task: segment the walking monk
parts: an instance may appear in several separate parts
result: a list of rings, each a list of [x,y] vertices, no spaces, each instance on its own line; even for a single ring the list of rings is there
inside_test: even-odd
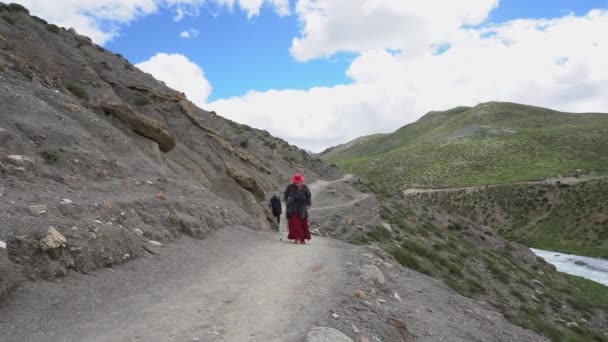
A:
[[[284,200],[286,203],[286,212],[289,230],[288,239],[293,240],[296,244],[298,243],[305,244],[305,240],[310,240],[311,236],[309,228],[308,215],[308,210],[311,205],[311,192],[305,184],[305,177],[299,173],[296,173],[292,179],[292,184],[289,185],[285,191],[284,196]]]

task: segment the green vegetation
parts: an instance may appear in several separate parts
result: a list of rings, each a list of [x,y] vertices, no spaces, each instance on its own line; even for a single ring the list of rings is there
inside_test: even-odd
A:
[[[491,227],[503,236],[533,247],[567,253],[608,258],[608,179],[597,179],[567,186],[547,184],[525,185],[510,185],[490,187],[470,192],[466,191],[425,193],[410,196],[421,203],[446,209]]]
[[[89,96],[87,91],[78,83],[70,81],[66,81],[64,84],[64,87],[73,94],[78,97],[85,100],[89,100]]]
[[[241,140],[239,144],[241,147],[245,149],[249,147],[248,146],[249,143],[247,139],[243,139],[245,140]]]
[[[344,171],[365,176],[372,182],[370,190],[381,193],[398,189],[404,185],[412,184],[437,187],[472,186],[539,179],[560,175],[575,175],[579,171],[595,170],[600,173],[608,173],[608,114],[575,114],[563,113],[541,108],[508,103],[487,103],[473,107],[460,107],[444,112],[431,112],[416,122],[403,127],[391,134],[364,137],[339,147],[322,157],[325,161],[338,164]]]
[[[394,231],[392,238],[373,239],[368,236],[360,239],[359,243],[367,243],[371,241],[404,241],[398,246],[387,242],[385,248],[400,264],[425,274],[442,279],[446,284],[463,296],[479,298],[493,304],[513,323],[540,333],[555,342],[578,341],[608,341],[608,337],[603,335],[597,324],[608,318],[608,287],[580,278],[556,272],[541,259],[525,260],[519,256],[522,248],[512,243],[491,241],[493,239],[482,226],[465,222],[448,214],[442,214],[407,198],[403,200],[385,201],[381,211],[382,218],[401,229]]]
[[[46,163],[50,165],[54,165],[60,162],[61,158],[60,152],[59,151],[51,150],[47,151],[42,151],[41,154]]]

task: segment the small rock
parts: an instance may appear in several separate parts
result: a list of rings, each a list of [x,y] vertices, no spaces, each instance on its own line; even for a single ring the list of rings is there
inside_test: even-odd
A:
[[[377,299],[378,304],[379,303],[383,303],[381,304],[386,303],[386,300],[382,299],[381,299]]]
[[[137,228],[133,229],[133,232],[138,235],[141,236],[145,235],[144,234],[144,233],[141,229]]]
[[[321,235],[321,233],[319,229],[312,229],[311,232],[312,235],[319,236]]]
[[[94,223],[99,224],[103,224],[103,222],[99,220],[94,220]]]
[[[78,227],[77,226],[73,226],[72,225],[71,230],[76,231],[78,231]]]
[[[52,249],[56,249],[58,248],[65,247],[67,243],[67,239],[53,227],[49,227],[46,237],[40,240],[40,246],[43,251],[48,251]]]
[[[75,113],[76,112],[80,112],[81,110],[81,108],[77,105],[73,103],[65,103],[63,106],[63,107],[71,112]]]
[[[540,281],[536,279],[534,279],[530,282],[533,284],[539,286],[543,288],[545,287],[543,283]]]
[[[11,164],[15,166],[23,166],[27,163],[28,164],[35,164],[34,160],[28,157],[21,155],[10,155],[6,156],[6,161]]]
[[[587,324],[588,322],[586,319],[582,318],[580,320],[581,323]]]
[[[363,304],[369,307],[371,307],[373,304],[372,303],[368,301],[364,301]]]
[[[340,316],[335,313],[332,313],[332,317],[335,319],[338,319],[339,317]]]
[[[391,232],[393,231],[390,225],[391,224],[389,224],[385,222],[386,223],[382,223],[382,227],[386,229],[387,231]]]
[[[359,289],[357,292],[357,296],[361,299],[365,301],[366,300],[368,300],[368,298],[367,294],[363,291]]]
[[[200,338],[198,337],[194,337],[193,336],[192,341],[200,341]]]
[[[395,292],[394,294],[394,298],[399,302],[403,301],[402,300],[398,293]]]
[[[47,211],[47,207],[44,205],[31,205],[27,207],[29,208],[28,209],[32,215],[41,215],[46,213]]]
[[[376,282],[380,284],[385,284],[386,282],[384,276],[382,272],[377,266],[373,265],[366,265],[361,268],[360,272],[361,274],[361,278],[365,281],[371,281]]]
[[[338,330],[336,329],[325,327],[318,327],[313,329],[307,334],[306,338],[306,342],[352,342],[354,341]]]
[[[0,249],[6,249],[7,245],[6,242],[0,240]]]
[[[432,313],[435,311],[433,309],[429,308],[428,307],[427,311]]]
[[[569,322],[565,325],[569,328],[578,328],[579,326],[579,324],[575,322]]]
[[[154,185],[154,183],[153,182],[148,180],[148,181],[145,182],[149,185]]]
[[[150,239],[149,243],[154,246],[158,247],[162,247],[163,245],[163,244],[157,241],[151,240]]]
[[[352,324],[352,328],[354,333],[356,334],[360,334],[361,331],[359,329],[356,325]]]
[[[534,295],[531,295],[531,299],[536,302],[539,303],[541,302],[539,298]]]
[[[61,204],[71,204],[74,202],[72,201],[71,200],[66,198],[67,199],[62,199],[61,202]]]

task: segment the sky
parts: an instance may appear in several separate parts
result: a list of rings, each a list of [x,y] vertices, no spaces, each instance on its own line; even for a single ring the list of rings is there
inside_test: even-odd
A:
[[[608,112],[608,0],[228,0],[11,0],[27,6],[33,14],[65,27],[72,27],[108,49],[121,54],[138,67],[185,94],[199,106],[241,123],[265,130],[294,144],[315,152],[372,133],[391,132],[433,110],[444,110],[462,105],[472,106],[486,101],[509,101],[575,112]]]

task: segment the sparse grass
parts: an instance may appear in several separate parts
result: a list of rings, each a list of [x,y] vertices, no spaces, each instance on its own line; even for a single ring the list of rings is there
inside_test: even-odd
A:
[[[87,91],[78,83],[70,81],[66,81],[64,84],[64,87],[73,94],[78,97],[84,100],[89,100],[89,96]]]
[[[388,230],[381,226],[377,226],[371,230],[366,233],[367,237],[371,240],[376,241],[385,241],[391,238],[391,234]]]

